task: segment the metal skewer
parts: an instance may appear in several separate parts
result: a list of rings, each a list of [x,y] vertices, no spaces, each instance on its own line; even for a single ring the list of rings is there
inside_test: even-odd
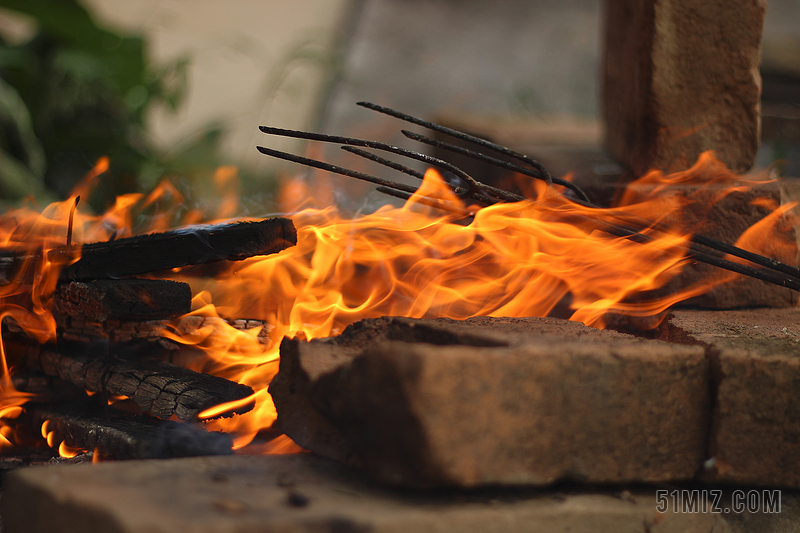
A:
[[[612,222],[578,213],[568,213],[565,217],[594,227],[609,234],[643,243],[655,240],[653,236],[642,234],[644,230],[673,234],[678,234],[677,230],[665,224],[652,221],[613,209],[605,209],[590,203],[586,194],[577,186],[565,180],[552,178],[542,165],[525,155],[476,137],[387,108],[361,101],[358,105],[464,140],[524,162],[532,168],[521,166],[474,151],[403,130],[403,134],[411,139],[467,156],[553,184],[565,187],[573,191],[579,199],[574,201],[582,206],[597,210],[599,215],[617,220]],[[469,198],[480,205],[487,206],[499,202],[515,202],[523,200],[522,196],[481,183],[459,168],[446,161],[410,150],[374,141],[262,126],[261,131],[267,134],[342,144],[345,150],[421,180],[424,174],[405,166],[353,146],[367,147],[414,159],[449,171],[467,183],[467,187],[448,185],[459,198]],[[691,259],[777,285],[800,291],[800,270],[780,262],[702,235],[691,235],[689,244],[677,246]],[[258,146],[259,151],[267,155],[374,183],[380,192],[407,200],[417,189],[411,186],[307,158]],[[467,217],[475,215],[473,211],[433,198],[421,197],[420,203]],[[734,256],[751,264],[730,260],[725,256]]]

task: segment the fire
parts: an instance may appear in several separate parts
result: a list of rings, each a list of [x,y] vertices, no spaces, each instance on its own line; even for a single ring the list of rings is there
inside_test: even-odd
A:
[[[640,243],[600,231],[596,222],[606,220],[609,211],[581,206],[566,199],[560,192],[541,186],[534,187],[535,199],[480,208],[462,204],[436,171],[429,170],[419,191],[400,207],[385,205],[373,213],[355,218],[344,217],[333,207],[298,205],[314,195],[297,180],[283,191],[282,199],[299,202],[288,209],[298,231],[298,245],[271,256],[253,258],[231,264],[224,275],[200,279],[175,272],[172,278],[191,284],[194,296],[192,315],[217,318],[187,335],[176,326],[163,333],[168,339],[203,350],[208,357],[194,369],[219,375],[254,387],[256,407],[245,415],[207,421],[210,429],[233,432],[237,449],[249,443],[258,431],[271,425],[277,416],[266,388],[278,369],[280,339],[287,337],[315,338],[336,335],[355,320],[389,315],[414,317],[545,316],[557,308],[568,309],[571,319],[602,328],[609,313],[656,317],[675,304],[730,278],[729,273],[673,294],[647,300],[639,297],[667,284],[688,262],[686,251],[690,231],[643,230],[648,242]],[[755,184],[733,175],[707,154],[691,170],[671,176],[649,173],[620,199],[616,216],[643,217],[671,223],[697,197],[670,193],[680,186],[703,178],[725,182],[729,191]],[[88,242],[132,234],[136,213],[149,212],[149,225],[139,232],[169,228],[180,211],[184,222],[205,222],[200,212],[183,210],[179,193],[166,183],[148,196],[131,195],[118,199],[115,206],[99,218],[76,212],[73,242]],[[0,223],[6,245],[62,247],[73,197],[30,219],[11,212]],[[58,265],[38,265],[32,304],[26,308],[4,303],[1,316],[14,318],[41,341],[53,337],[56,329],[47,304],[55,284]],[[790,206],[770,205],[774,212],[740,238],[739,244],[752,249],[780,224]],[[16,416],[27,398],[13,390],[8,379],[12,370],[5,366],[0,418]],[[469,219],[425,204],[423,197],[440,199],[475,214]],[[263,320],[269,328],[236,329],[221,318]],[[237,180],[235,169],[219,169],[215,181],[221,191]],[[215,214],[229,218],[236,207],[234,198],[223,201]],[[81,194],[88,194],[98,169],[78,187]],[[201,413],[201,418],[214,418],[226,407]],[[289,442],[276,442],[273,451],[293,449]],[[2,292],[3,303],[22,290],[13,282],[15,293]],[[650,192],[644,195],[635,191],[645,185]]]

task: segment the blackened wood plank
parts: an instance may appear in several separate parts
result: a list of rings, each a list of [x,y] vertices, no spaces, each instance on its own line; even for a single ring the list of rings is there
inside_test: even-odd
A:
[[[117,280],[97,280],[89,282],[67,282],[59,285],[54,296],[54,309],[59,313],[92,321],[103,322],[110,319],[134,319],[138,320],[174,317],[188,313],[191,309],[191,289],[188,284],[167,280],[133,279],[121,279]]]
[[[277,217],[254,222],[246,222],[188,227],[164,232],[136,236],[119,240],[56,248],[47,253],[48,260],[61,264],[68,264],[61,271],[60,277],[62,281],[82,281],[98,279],[113,279],[139,275],[192,265],[197,265],[229,260],[241,260],[255,256],[276,253],[297,243],[297,234],[291,219]],[[0,281],[9,282],[14,279],[18,284],[21,269],[36,262],[41,256],[25,251],[6,250],[0,254]]]
[[[143,459],[156,459],[208,455],[226,455],[232,453],[232,439],[230,435],[217,432],[209,432],[197,425],[159,420],[106,410],[102,412],[92,411],[80,412],[69,408],[34,404],[25,408],[30,412],[36,427],[46,422],[48,430],[55,432],[55,440],[74,448],[81,448],[92,451],[102,460]]]
[[[29,366],[51,376],[57,376],[89,391],[125,396],[134,400],[144,412],[158,418],[169,419],[173,414],[182,420],[193,420],[204,410],[224,403],[243,400],[255,393],[251,387],[216,376],[197,372],[154,359],[142,358],[140,354],[134,354],[132,358],[125,358],[127,354],[101,353],[92,353],[86,350],[64,349],[60,350],[54,345],[39,346],[25,339],[4,339],[7,354],[12,364]],[[230,416],[247,412],[253,408],[254,401],[231,409],[219,416]],[[112,350],[122,350],[118,346]]]

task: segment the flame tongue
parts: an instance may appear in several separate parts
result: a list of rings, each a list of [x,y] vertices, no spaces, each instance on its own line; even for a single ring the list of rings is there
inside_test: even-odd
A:
[[[626,201],[614,217],[607,211],[580,206],[548,188],[539,187],[536,200],[497,204],[480,209],[463,205],[435,171],[428,171],[421,187],[402,207],[385,206],[371,214],[354,219],[343,218],[333,207],[299,209],[292,217],[298,232],[297,245],[278,254],[232,263],[225,276],[209,279],[173,276],[192,285],[194,316],[264,320],[271,328],[236,329],[223,320],[212,320],[190,335],[182,335],[178,327],[166,334],[171,340],[201,349],[208,355],[196,368],[254,387],[256,408],[246,415],[207,422],[210,428],[235,432],[237,448],[247,444],[259,429],[270,426],[277,415],[266,388],[276,372],[280,340],[285,336],[320,337],[334,335],[358,319],[387,316],[467,318],[473,316],[545,316],[558,306],[567,309],[572,319],[602,328],[609,313],[655,317],[671,305],[708,288],[696,286],[646,302],[634,299],[663,286],[685,266],[688,234],[645,229],[640,243],[602,230],[604,222],[618,221],[620,215],[634,217],[666,216],[666,208],[681,210],[683,202],[664,194],[641,202]],[[82,214],[76,214],[76,241],[99,235],[98,225],[125,234],[132,206],[157,202],[150,197],[123,198],[93,227]],[[20,311],[5,305],[5,315],[16,314],[44,337],[55,333],[46,297],[56,281],[52,275],[45,275],[37,306]],[[429,197],[475,214],[470,221],[426,204]],[[292,190],[296,197],[307,198],[312,195],[295,183]],[[227,173],[219,178],[223,181],[232,179]]]
[[[276,327],[270,334],[274,346],[258,355],[257,341],[242,338],[222,349],[209,349],[209,354],[220,366],[239,364],[248,357],[271,364],[255,367],[240,375],[238,379],[260,391],[255,414],[212,423],[216,428],[240,432],[270,425],[276,413],[264,390],[277,369],[277,346],[283,336],[320,337],[334,335],[358,319],[385,316],[468,318],[472,316],[544,316],[569,297],[574,319],[600,327],[607,312],[628,307],[627,297],[663,285],[682,266],[687,235],[660,234],[644,245],[597,230],[593,221],[603,213],[571,203],[555,192],[543,189],[537,201],[498,204],[478,210],[468,225],[456,216],[419,203],[421,197],[436,198],[464,208],[435,171],[428,172],[420,192],[399,208],[384,206],[374,213],[355,219],[341,218],[333,208],[302,210],[292,217],[298,232],[298,245],[268,258],[246,260],[226,278],[205,281],[186,279],[198,294],[208,294],[218,313],[228,316],[260,317]],[[655,315],[683,296],[677,295],[636,309],[639,313]],[[211,344],[210,337],[194,341],[202,347]]]

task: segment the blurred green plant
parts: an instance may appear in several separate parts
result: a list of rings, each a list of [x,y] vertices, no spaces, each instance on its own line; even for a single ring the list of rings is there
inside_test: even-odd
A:
[[[8,202],[32,195],[43,201],[65,196],[102,155],[111,160],[110,177],[102,180],[92,199],[96,209],[101,209],[118,194],[140,190],[142,169],[161,169],[159,153],[147,142],[146,121],[148,110],[156,104],[176,110],[186,94],[186,58],[164,65],[155,65],[148,62],[144,38],[100,27],[86,9],[75,0],[3,0],[2,8],[30,17],[36,23],[36,35],[25,43],[12,44],[0,34],[0,199]]]

